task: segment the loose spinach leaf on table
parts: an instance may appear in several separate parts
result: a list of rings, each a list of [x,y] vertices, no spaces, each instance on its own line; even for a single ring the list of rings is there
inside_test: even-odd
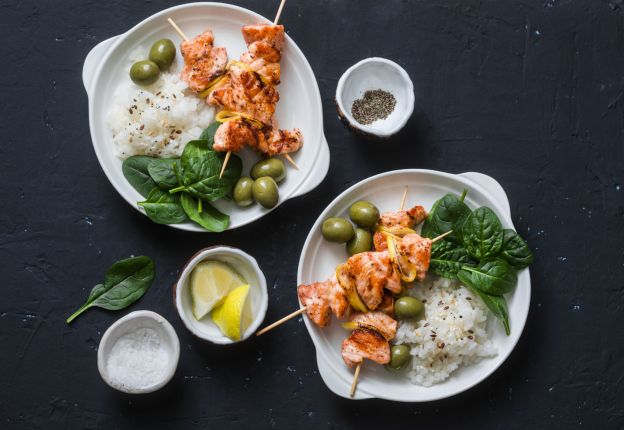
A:
[[[217,122],[215,122],[212,124],[203,131],[199,137],[200,140],[206,140],[208,149],[212,150],[214,143],[214,136],[221,123]]]
[[[107,271],[104,283],[96,285],[92,290],[85,304],[82,306],[67,319],[68,324],[72,322],[75,318],[87,309],[94,306],[110,310],[115,310],[124,309],[139,299],[150,287],[153,281],[155,274],[155,268],[154,263],[149,257],[143,256],[139,256],[117,261]]]
[[[457,279],[457,273],[461,270],[463,266],[474,266],[478,263],[471,259],[466,250],[463,246],[444,240],[433,243],[430,264],[430,269],[439,276],[449,279]]]
[[[503,230],[502,225],[496,214],[489,207],[480,207],[469,215],[463,221],[461,227],[461,239],[470,256],[478,260],[497,256],[501,249],[503,238]]]
[[[173,189],[179,185],[176,173],[181,171],[181,163],[179,158],[162,158],[164,159],[155,158],[148,165],[148,172],[153,181],[162,189],[167,190]]]
[[[453,229],[455,231],[446,237],[445,240],[456,243],[460,243],[459,237],[457,231],[456,224],[462,219],[470,215],[471,211],[469,207],[464,203],[465,191],[460,198],[452,194],[448,194],[436,201],[423,225],[421,232],[422,237],[434,238]]]
[[[187,192],[198,198],[211,202],[219,199],[229,194],[242,172],[242,161],[238,156],[232,155],[221,178],[219,177],[223,162],[223,155],[210,150],[206,140],[196,140],[187,143],[181,159],[182,171],[182,186],[172,189],[170,193]]]
[[[160,224],[174,224],[181,223],[187,220],[186,214],[180,202],[180,196],[175,194],[170,194],[166,191],[164,191],[157,187],[154,187],[148,196],[147,201],[139,202],[138,205],[144,208],[149,218],[154,222]]]
[[[514,230],[508,229],[503,230],[503,238],[500,257],[504,259],[510,264],[517,269],[523,269],[532,263],[534,259],[533,254],[525,241]]]
[[[509,317],[508,308],[506,300],[504,296],[496,296],[485,293],[477,289],[475,289],[469,286],[472,291],[479,296],[484,303],[492,312],[502,323],[504,327],[506,335],[510,335],[510,324]]]
[[[496,258],[492,258],[480,262],[476,267],[464,266],[457,274],[459,280],[463,283],[490,295],[502,295],[510,292],[515,288],[517,280],[516,270],[504,260]]]
[[[202,208],[201,213],[199,210],[199,201],[194,198],[190,195],[186,193],[182,193],[180,198],[182,206],[189,218],[207,230],[213,232],[220,232],[225,230],[228,228],[230,221],[229,215],[222,213],[207,202],[202,202],[201,206]]]
[[[156,159],[152,157],[144,156],[131,156],[123,161],[122,166],[122,171],[126,179],[143,197],[147,197],[152,189],[156,186],[156,182],[151,177],[148,171],[149,164]]]

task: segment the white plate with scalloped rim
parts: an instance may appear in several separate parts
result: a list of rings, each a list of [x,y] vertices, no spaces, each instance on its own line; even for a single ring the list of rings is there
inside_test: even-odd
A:
[[[499,217],[505,228],[513,228],[508,199],[501,185],[491,177],[475,172],[452,174],[429,170],[414,169],[393,171],[377,175],[354,185],[339,195],[321,214],[312,228],[304,245],[299,263],[297,284],[302,284],[325,279],[346,256],[344,246],[330,243],[321,238],[321,225],[323,220],[331,216],[347,216],[348,206],[360,199],[371,201],[382,211],[395,210],[399,205],[405,185],[410,186],[406,206],[420,204],[429,209],[435,201],[448,193],[462,194],[463,189],[469,189],[465,202],[474,209],[480,206],[489,206]],[[496,370],[511,353],[522,333],[528,314],[531,290],[529,269],[519,271],[517,288],[506,296],[508,302],[511,326],[511,336],[506,336],[500,324],[490,315],[488,322],[488,332],[499,354],[475,364],[458,369],[445,381],[431,387],[424,387],[412,384],[404,372],[388,372],[382,366],[367,361],[362,368],[354,399],[378,398],[406,402],[426,402],[449,397],[462,392],[481,382]],[[316,348],[319,371],[326,385],[337,395],[348,398],[354,372],[344,364],[339,350],[347,332],[334,320],[326,329],[321,329],[304,317],[305,324]]]
[[[121,168],[122,160],[115,155],[112,134],[106,124],[107,107],[111,106],[115,88],[129,78],[127,72],[130,62],[127,57],[138,46],[144,47],[147,52],[154,41],[166,37],[178,44],[180,38],[166,20],[171,16],[187,35],[196,35],[208,28],[212,29],[215,36],[215,45],[227,47],[229,58],[238,58],[246,49],[240,30],[243,25],[270,22],[267,18],[243,8],[227,4],[206,2],[184,4],[167,9],[149,17],[125,33],[101,42],[87,56],[83,69],[83,82],[89,98],[89,115],[91,134],[95,151],[101,166],[112,185],[129,204],[143,213],[136,203],[144,199],[124,178]],[[329,165],[329,148],[324,136],[321,97],[314,74],[304,55],[291,38],[286,34],[286,45],[282,60],[282,82],[278,87],[281,97],[277,107],[276,118],[282,128],[300,128],[304,135],[305,143],[302,149],[293,155],[300,169],[289,168],[286,179],[280,184],[280,204],[291,198],[305,194],[315,188],[326,176]],[[219,201],[214,205],[231,216],[230,230],[252,222],[271,212],[258,205],[242,208],[229,201]],[[247,172],[260,157],[251,150],[244,150],[240,155],[243,160],[243,172]],[[182,230],[203,232],[207,231],[192,223],[171,225]],[[181,66],[182,60],[178,50],[176,60]]]

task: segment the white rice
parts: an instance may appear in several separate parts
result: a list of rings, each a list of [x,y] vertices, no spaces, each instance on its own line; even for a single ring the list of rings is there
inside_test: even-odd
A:
[[[489,338],[486,330],[488,310],[481,300],[464,287],[453,281],[436,277],[433,281],[428,279],[423,286],[415,285],[408,294],[423,301],[425,305],[425,319],[418,322],[401,322],[395,339],[396,344],[408,344],[411,348],[412,368],[407,374],[413,384],[428,386],[444,381],[460,366],[474,364],[483,358],[497,355],[497,350]]]
[[[130,54],[129,63],[125,71],[124,83],[114,91],[114,103],[107,117],[108,125],[112,132],[116,153],[122,160],[133,155],[146,155],[160,157],[169,157],[180,156],[187,142],[198,138],[201,133],[214,119],[214,109],[210,107],[201,99],[187,89],[187,84],[181,80],[175,63],[168,72],[161,72],[158,82],[146,87],[136,85],[129,79],[129,70],[132,62],[146,59],[148,50],[144,48],[139,48]]]

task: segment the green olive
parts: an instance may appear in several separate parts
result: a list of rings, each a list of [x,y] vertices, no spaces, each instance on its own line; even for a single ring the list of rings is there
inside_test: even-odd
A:
[[[393,345],[391,349],[391,358],[390,362],[385,366],[388,368],[394,370],[398,370],[405,366],[409,362],[410,356],[410,347],[407,345]]]
[[[273,208],[278,203],[279,197],[279,193],[277,185],[273,177],[261,177],[254,181],[252,188],[253,197],[262,207],[269,209]]]
[[[240,206],[248,206],[252,204],[254,200],[253,195],[252,187],[254,182],[251,178],[247,177],[241,177],[236,184],[233,190],[233,198],[236,204]]]
[[[356,227],[354,236],[347,242],[346,246],[346,250],[349,256],[351,256],[362,252],[366,252],[371,250],[372,242],[372,237],[371,233],[367,230]]]
[[[377,222],[379,218],[379,211],[372,203],[365,201],[358,201],[352,205],[349,209],[349,215],[352,221],[361,227],[366,228],[372,228]]]
[[[160,39],[153,44],[149,52],[149,60],[157,64],[160,70],[165,70],[169,68],[173,61],[175,57],[176,53],[176,49],[174,44],[171,40],[167,39]]]
[[[325,220],[322,225],[322,234],[325,239],[331,242],[344,243],[350,240],[354,235],[354,230],[352,224],[344,218],[333,217]]]
[[[157,81],[160,73],[160,70],[157,64],[152,61],[144,60],[145,61],[140,61],[133,64],[130,70],[130,77],[135,84],[144,86],[152,84]]]
[[[253,179],[257,179],[261,177],[269,176],[273,178],[276,182],[281,182],[285,178],[286,172],[284,163],[282,160],[275,158],[270,158],[257,162],[252,168],[250,174]]]
[[[399,319],[406,320],[416,320],[420,318],[424,315],[424,304],[419,300],[413,297],[409,296],[405,296],[396,300],[394,304],[394,311],[396,315]]]

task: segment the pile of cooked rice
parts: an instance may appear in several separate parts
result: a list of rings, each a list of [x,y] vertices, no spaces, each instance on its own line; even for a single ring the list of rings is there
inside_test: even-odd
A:
[[[133,155],[145,155],[159,157],[171,157],[180,156],[187,142],[198,138],[201,133],[214,119],[214,109],[210,107],[201,99],[187,89],[187,84],[180,79],[175,62],[169,71],[161,73],[159,79],[153,84],[145,87],[134,84],[129,77],[129,70],[132,62],[145,59],[147,49],[139,48],[130,55],[124,83],[115,90],[114,103],[108,115],[108,125],[112,131],[117,155],[124,159]]]
[[[428,279],[423,286],[416,286],[408,291],[410,295],[421,300],[425,306],[425,319],[417,322],[401,322],[395,340],[396,344],[407,344],[411,347],[412,363],[408,375],[413,383],[425,386],[430,386],[445,380],[460,366],[474,364],[483,358],[497,355],[497,350],[488,336],[486,330],[488,310],[479,298],[457,282],[441,278],[432,280]]]

